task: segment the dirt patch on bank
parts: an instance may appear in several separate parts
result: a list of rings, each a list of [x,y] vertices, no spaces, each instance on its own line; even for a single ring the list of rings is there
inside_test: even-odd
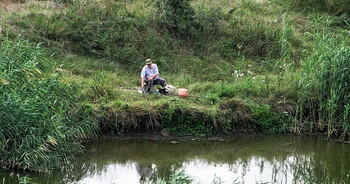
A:
[[[4,13],[11,12],[17,12],[23,10],[25,5],[23,4],[25,3],[16,3],[8,1],[4,0],[6,1],[1,1],[0,4],[0,12],[6,12]]]
[[[252,137],[256,136],[263,135],[262,133],[258,132],[234,132],[236,133],[232,133],[220,134],[203,136],[187,135],[174,135],[164,136],[159,133],[146,133],[130,134],[119,136],[110,136],[102,135],[83,141],[86,142],[96,141],[103,140],[109,140],[113,139],[118,140],[133,140],[138,139],[142,140],[163,141],[173,141],[171,140],[180,141],[187,140],[198,141],[202,140],[209,141],[225,141],[234,140],[243,137]],[[285,134],[288,135],[290,134]]]
[[[16,2],[12,2],[8,0],[0,1],[0,12],[4,13],[2,14],[3,16],[5,12],[6,13],[17,12],[24,12],[27,8],[30,4],[31,5],[36,8],[42,10],[40,11],[45,11],[45,9],[52,8],[57,8],[58,6],[58,4],[52,1],[45,1],[29,0],[25,0]]]

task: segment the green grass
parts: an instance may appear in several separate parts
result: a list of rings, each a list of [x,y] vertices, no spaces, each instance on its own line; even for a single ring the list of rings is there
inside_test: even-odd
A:
[[[348,0],[282,0],[284,1],[279,1],[289,8],[295,9],[299,9],[303,10],[303,9],[315,11],[324,11],[337,14],[345,13],[349,12],[350,8],[350,1]]]

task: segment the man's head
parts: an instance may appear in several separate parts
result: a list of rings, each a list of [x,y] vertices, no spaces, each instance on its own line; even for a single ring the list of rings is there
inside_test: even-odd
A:
[[[152,60],[151,59],[147,59],[146,62],[147,66],[148,65],[152,64]]]
[[[147,64],[148,68],[152,69],[152,60],[151,59],[147,59],[146,62],[146,66]]]

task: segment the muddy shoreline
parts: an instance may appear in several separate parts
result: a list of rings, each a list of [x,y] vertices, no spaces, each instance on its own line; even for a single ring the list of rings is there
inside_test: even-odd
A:
[[[274,135],[295,136],[323,136],[325,135],[320,133],[296,134],[291,133],[285,134],[266,134],[259,132],[236,132],[238,133],[222,134],[208,135],[204,136],[190,135],[173,135],[165,136],[159,133],[151,134],[147,133],[131,134],[118,136],[108,135],[110,136],[103,135],[105,136],[96,137],[88,140],[84,140],[83,143],[93,142],[107,140],[120,140],[124,141],[142,139],[142,140],[159,141],[173,141],[171,140],[182,141],[191,140],[196,141],[200,141],[204,140],[209,141],[228,141],[238,139],[243,137],[245,138],[249,137],[253,137],[267,135]],[[336,139],[331,139],[334,140]]]

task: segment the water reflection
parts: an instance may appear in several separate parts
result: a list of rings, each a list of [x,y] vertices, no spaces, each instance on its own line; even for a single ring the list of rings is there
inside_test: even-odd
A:
[[[275,170],[273,165],[269,163],[265,163],[264,159],[256,157],[251,159],[245,166],[241,165],[239,162],[235,164],[209,164],[204,161],[206,160],[195,160],[185,164],[184,166],[185,172],[194,177],[197,181],[201,181],[203,183],[211,183],[215,178],[219,178],[222,182],[229,183],[233,181],[244,183],[262,183],[266,182],[281,183],[292,183],[293,179],[292,171],[288,170]],[[264,168],[260,167],[264,163]]]
[[[139,180],[140,182],[145,181],[150,179],[155,171],[156,167],[156,165],[154,164],[149,164],[135,163],[136,167],[136,170],[139,175]]]
[[[242,137],[227,141],[198,141],[184,140],[175,145],[169,141],[131,140],[126,141],[116,140],[109,140],[90,143],[86,144],[87,154],[76,163],[62,171],[56,171],[52,174],[46,175],[34,173],[29,175],[39,183],[86,183],[96,184],[123,183],[132,184],[154,179],[158,177],[166,178],[176,171],[182,170],[196,181],[203,183],[211,183],[219,180],[225,183],[239,182],[244,183],[284,183],[288,184],[311,183],[350,183],[350,161],[349,157],[350,145],[339,144],[332,142],[323,141],[321,137],[272,136],[258,136],[254,137]],[[6,183],[11,183],[8,179]]]
[[[112,164],[106,165],[104,169],[98,172],[88,172],[90,173],[86,175],[80,180],[66,182],[69,183],[102,183],[100,184],[105,183],[105,184],[112,183],[139,183],[139,178],[140,178],[137,172],[135,172],[136,168],[136,163],[132,163],[128,162],[130,163],[120,164]]]

